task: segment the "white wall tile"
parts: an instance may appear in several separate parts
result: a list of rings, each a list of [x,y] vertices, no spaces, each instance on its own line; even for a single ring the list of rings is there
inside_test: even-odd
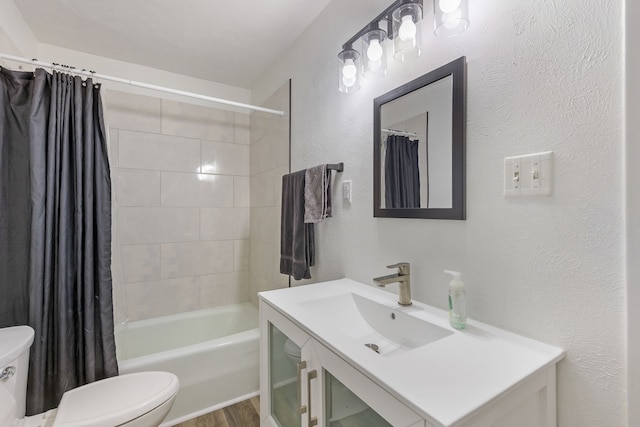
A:
[[[117,214],[117,225],[120,244],[135,244],[192,241],[199,239],[199,215],[198,208],[141,207],[119,207]]]
[[[268,263],[269,261],[270,245],[256,240],[252,239],[250,243],[250,267],[252,274],[256,273],[271,281],[271,268]],[[279,261],[278,263],[278,269],[279,267]]]
[[[250,162],[251,180],[250,178],[251,234],[249,257],[250,276],[249,299],[253,304],[257,304],[257,292],[261,291],[286,287],[288,283],[288,276],[279,274],[280,232],[280,213],[282,176],[289,172],[289,129],[288,125],[289,85],[285,84],[262,105],[286,111],[284,117],[271,116],[260,113],[252,113],[250,136],[251,141]]]
[[[240,240],[249,238],[250,220],[249,208],[200,208],[200,235],[202,240]]]
[[[234,177],[230,176],[220,175],[167,172],[162,172],[162,206],[169,206],[219,207],[233,207],[234,203]]]
[[[124,282],[129,283],[157,280],[161,278],[160,269],[160,246],[156,244],[150,245],[126,245],[120,246],[118,250],[121,258]]]
[[[250,193],[251,207],[266,207],[281,206],[282,180],[282,176],[288,173],[288,165],[283,165],[256,175],[252,175],[250,182]]]
[[[234,240],[234,271],[249,271],[250,251],[250,240]]]
[[[126,287],[128,307],[128,317],[130,321],[152,318],[172,314],[196,310],[200,308],[200,286],[198,277],[187,277],[189,278],[170,279],[129,284]]]
[[[262,143],[262,140],[254,142],[250,145],[250,167],[251,175],[254,175],[264,173],[266,169],[264,158],[264,153],[266,145]]]
[[[112,283],[113,287],[125,284],[123,268],[122,255],[120,249],[120,245],[117,241],[117,233],[115,227],[115,218],[117,207],[115,207],[113,215],[114,215],[112,223],[112,240],[111,249],[112,253],[111,258],[111,265]]]
[[[116,301],[117,319],[138,320],[197,309],[201,306],[200,297],[205,299],[203,307],[247,301],[248,289],[250,210],[250,157],[251,123],[249,115],[125,94],[119,98],[111,98],[112,119],[110,133],[111,168],[121,167],[114,171],[114,228],[114,260],[121,285]],[[202,165],[216,167],[216,174],[200,174]]]
[[[119,149],[118,151],[119,143],[118,138],[119,134],[117,129],[109,129],[108,136],[109,134],[109,164],[112,169],[118,167]]]
[[[166,135],[176,135],[215,141],[234,142],[234,113],[229,111],[182,103],[166,100],[162,100],[162,133]]]
[[[161,104],[159,98],[150,97],[134,94],[110,90],[105,91],[105,114],[108,126],[112,128],[153,133],[160,133],[161,128],[160,123],[160,110]]]
[[[231,175],[249,176],[250,148],[246,145],[235,144],[207,141],[202,141],[202,172],[207,173]]]
[[[234,129],[235,133],[234,142],[238,144],[242,144],[249,145],[251,141],[250,140],[250,114],[234,113]]]
[[[127,319],[127,306],[128,308],[126,293],[126,288],[122,286],[113,286],[112,291],[114,311],[114,321],[116,325],[125,322]]]
[[[119,131],[119,166],[123,168],[148,169],[170,171],[199,172],[200,164],[200,141],[195,139],[147,133],[127,131]]]
[[[284,165],[288,165],[289,158],[287,141],[284,141],[285,135],[269,134],[268,136],[252,144],[250,154],[250,166],[252,175],[259,174]]]
[[[280,223],[281,211],[279,207],[267,207],[263,208],[252,208],[250,215],[250,230],[251,239],[258,240],[266,243],[279,244],[280,240]]]
[[[230,272],[234,272],[234,241],[230,240],[223,241],[206,241],[200,242],[201,252],[201,265],[200,274],[204,275],[209,274]]]
[[[250,207],[250,178],[242,176],[233,176],[234,188],[234,200],[233,207]]]
[[[283,165],[288,165],[289,159],[288,128],[287,126],[279,126],[268,134],[262,142],[266,148],[264,152],[264,163],[265,171]]]
[[[201,290],[200,303],[202,308],[218,306],[248,301],[248,272],[234,272],[232,273],[226,273],[202,276],[200,278]]]
[[[195,242],[165,243],[161,245],[161,275],[162,279],[194,276],[198,276],[201,270],[200,265],[201,254],[200,242],[196,241]]]
[[[285,84],[266,101],[261,105],[265,107],[285,111],[284,117],[257,111],[252,112],[250,117],[251,127],[251,143],[258,141],[278,127],[286,125],[288,129],[289,117],[289,85]]]
[[[116,168],[115,173],[115,195],[118,206],[159,206],[161,201],[160,196],[160,171],[155,171]]]
[[[254,306],[258,306],[258,292],[266,291],[273,289],[272,283],[260,274],[254,274],[252,269],[249,280],[250,285],[249,288],[249,300]]]

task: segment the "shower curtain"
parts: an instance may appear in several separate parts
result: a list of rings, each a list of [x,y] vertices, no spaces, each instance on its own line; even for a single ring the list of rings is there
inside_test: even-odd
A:
[[[420,176],[418,158],[419,140],[410,140],[409,137],[397,135],[389,135],[386,142],[385,161],[385,168],[384,172],[385,180],[385,208],[420,208]]]
[[[0,327],[27,324],[35,329],[35,339],[31,348],[27,403],[27,414],[38,413],[57,406],[63,393],[72,388],[117,374],[114,337],[111,271],[111,185],[100,91],[91,81],[56,72],[51,75],[41,68],[32,73],[0,69]]]

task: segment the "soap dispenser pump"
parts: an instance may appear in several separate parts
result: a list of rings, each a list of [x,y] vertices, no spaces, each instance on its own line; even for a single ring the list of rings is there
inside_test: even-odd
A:
[[[449,293],[448,297],[449,309],[449,320],[452,327],[460,330],[466,327],[465,289],[464,284],[460,278],[461,273],[456,271],[444,270],[447,274],[452,275],[452,279],[449,283]]]

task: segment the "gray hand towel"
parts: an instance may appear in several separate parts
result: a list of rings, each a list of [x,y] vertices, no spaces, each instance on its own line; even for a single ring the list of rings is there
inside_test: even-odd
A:
[[[280,273],[293,276],[297,280],[311,278],[309,267],[315,265],[315,251],[314,224],[304,224],[304,217],[305,204],[304,200],[305,184],[305,170],[282,176],[282,185],[281,224],[281,242]]]
[[[304,220],[305,223],[318,223],[328,217],[331,217],[331,204],[330,191],[331,173],[326,164],[313,167],[306,170],[305,178],[304,199],[304,209],[305,207]]]

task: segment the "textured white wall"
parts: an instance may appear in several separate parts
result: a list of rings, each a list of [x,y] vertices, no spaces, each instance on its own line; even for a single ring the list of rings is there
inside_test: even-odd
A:
[[[637,24],[640,20],[640,3],[633,0],[626,0],[626,86],[625,90],[627,111],[626,118],[626,144],[625,148],[626,166],[626,193],[627,201],[626,220],[627,228],[626,232],[627,240],[627,320],[628,364],[628,402],[640,402],[640,334],[636,328],[640,323],[640,311],[638,307],[640,300],[640,265],[638,261],[640,257],[640,193],[637,188],[640,181],[640,169],[638,165],[640,158],[640,95],[640,56],[637,48],[640,44],[640,29]],[[629,427],[640,425],[640,405],[634,404],[629,406]]]
[[[344,42],[389,4],[389,0],[334,0],[284,57],[265,74],[253,91],[254,103],[263,100],[288,77],[292,77],[292,170],[323,163],[345,161],[345,171],[337,180],[353,179],[353,203],[347,206],[336,196],[334,217],[317,227],[318,263],[312,272],[315,282],[344,276],[366,282],[386,272],[385,265],[398,261],[411,261],[415,299],[445,308],[447,281],[442,269],[461,270],[467,284],[469,316],[561,347],[568,352],[558,371],[558,420],[561,427],[623,426],[626,422],[624,319],[625,321],[623,191],[622,5],[617,2],[602,3],[594,0],[574,2],[486,0],[470,2],[471,28],[458,39],[436,39],[430,30],[424,29],[424,55],[415,62],[402,64],[391,60],[386,79],[366,82],[360,92],[347,96],[337,93],[336,55]],[[466,221],[374,219],[372,215],[372,99],[461,55],[467,56],[467,195],[468,217]],[[550,197],[507,199],[503,198],[503,157],[549,150],[555,151],[554,195]],[[425,2],[425,26],[431,26],[431,2]],[[338,196],[339,182],[333,185]]]

